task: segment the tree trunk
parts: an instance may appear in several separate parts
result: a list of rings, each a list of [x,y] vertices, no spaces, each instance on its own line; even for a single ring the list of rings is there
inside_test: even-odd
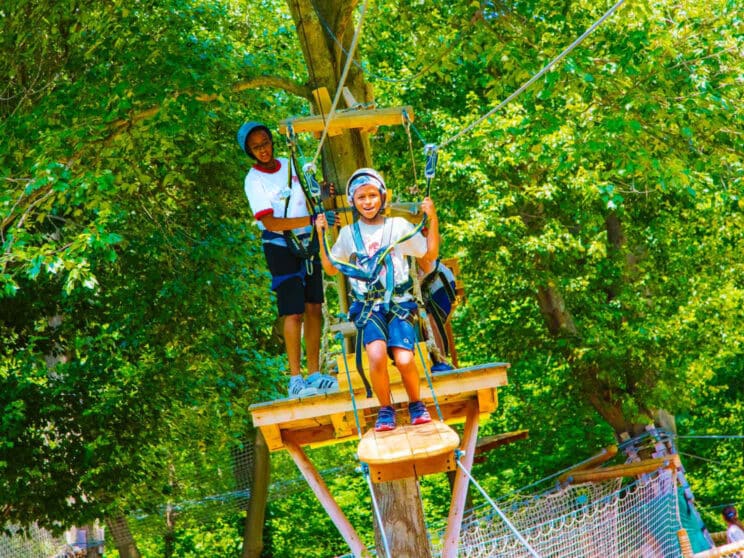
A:
[[[164,558],[172,558],[175,554],[175,544],[176,540],[175,527],[175,511],[169,502],[166,507],[165,519],[166,527],[164,538]]]
[[[376,499],[379,507],[390,553],[386,554],[383,538],[375,518],[375,536],[377,556],[391,558],[431,558],[431,552],[425,524],[418,482],[415,478],[411,478],[373,485]]]
[[[106,518],[106,524],[111,534],[120,557],[121,558],[141,558],[141,555],[137,547],[128,525],[126,517],[122,514],[110,518]]]
[[[355,30],[354,11],[358,4],[358,0],[288,0],[287,4],[297,27],[297,32],[310,77],[310,89],[327,88],[332,101],[338,88]],[[415,557],[431,557],[418,486],[416,479],[407,479],[375,485],[392,556],[396,558]],[[327,138],[323,147],[323,177],[336,184],[338,193],[345,193],[345,181],[356,169],[373,165],[367,131],[355,129],[345,131],[339,135]],[[357,102],[368,104],[374,101],[371,86],[365,82],[363,72],[355,65],[351,65],[344,85],[349,88]],[[379,527],[375,521],[378,556],[386,556]],[[333,34],[344,46],[343,51],[326,32],[320,17],[329,25]],[[314,104],[315,114],[321,114],[321,108]],[[254,490],[258,485],[258,476],[254,480]],[[340,105],[336,109],[342,109],[347,107]]]
[[[261,433],[257,428],[254,446],[254,455],[252,481],[250,489],[250,498],[245,525],[244,534],[242,558],[260,558],[263,548],[263,529],[270,476],[270,459],[267,445]]]

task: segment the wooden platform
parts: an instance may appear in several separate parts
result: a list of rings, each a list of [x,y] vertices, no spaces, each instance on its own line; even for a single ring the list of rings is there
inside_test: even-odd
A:
[[[460,443],[459,437],[454,430],[442,422],[435,420],[429,423],[421,425],[400,424],[394,431],[376,432],[373,428],[365,434],[359,444],[357,452],[359,460],[368,465],[373,482],[385,482],[403,478],[420,476],[437,472],[450,471],[456,468],[455,451]]]
[[[334,393],[319,395],[301,399],[284,399],[252,405],[249,409],[255,426],[260,428],[270,451],[277,451],[285,448],[284,440],[290,438],[296,445],[313,447],[359,439],[350,393],[346,390]],[[445,422],[449,424],[460,423],[465,420],[468,402],[476,400],[479,414],[484,415],[494,411],[498,404],[497,388],[507,385],[508,364],[496,362],[432,374],[432,382]],[[357,413],[363,432],[373,426],[379,404],[375,397],[367,398],[363,389],[355,389]],[[399,404],[407,403],[406,393],[401,383],[393,383],[391,387],[393,400]],[[432,408],[433,399],[426,381],[421,382],[421,398],[433,412],[431,416],[436,417],[436,410]]]
[[[496,362],[432,374],[432,382],[444,420],[448,423],[463,423],[462,440],[447,426],[436,420],[428,428],[411,434],[411,430],[424,428],[428,425],[409,426],[402,425],[387,435],[367,432],[368,449],[363,442],[360,450],[365,459],[377,463],[367,464],[372,482],[387,482],[437,472],[456,470],[442,556],[455,556],[467,497],[468,477],[462,472],[471,470],[477,442],[479,418],[494,411],[498,403],[497,388],[506,385],[509,364]],[[338,504],[302,446],[313,446],[359,440],[350,391],[339,392],[300,399],[285,399],[252,405],[249,409],[255,426],[260,429],[270,451],[286,450],[321,503],[355,556],[362,556],[367,552],[362,540]],[[363,389],[355,389],[356,414],[363,432],[372,428],[379,403],[375,397],[367,398]],[[399,407],[408,402],[402,383],[391,383],[392,398]],[[421,398],[432,412],[433,399],[427,382],[422,381]],[[424,459],[410,458],[433,445],[438,453],[427,455]],[[396,441],[401,436],[407,437],[407,447],[397,455]],[[458,445],[462,452],[458,461],[454,458]]]

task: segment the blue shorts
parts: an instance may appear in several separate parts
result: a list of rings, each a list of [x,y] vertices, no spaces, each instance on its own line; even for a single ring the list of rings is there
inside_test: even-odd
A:
[[[417,339],[416,329],[410,319],[400,318],[391,313],[386,314],[379,310],[371,313],[381,321],[387,323],[387,337],[385,331],[381,330],[376,320],[371,317],[361,330],[362,337],[362,341],[365,346],[373,341],[382,340],[386,342],[389,354],[392,347],[402,348],[413,352]],[[415,302],[404,302],[399,305],[413,314],[417,309]],[[351,307],[349,314],[352,321],[355,321],[359,314],[360,307],[355,304]]]

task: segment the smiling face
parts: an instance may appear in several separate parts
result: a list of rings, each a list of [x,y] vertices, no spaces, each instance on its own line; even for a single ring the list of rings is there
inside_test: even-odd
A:
[[[273,148],[273,144],[269,135],[264,129],[257,129],[249,134],[246,141],[246,146],[256,159],[259,165],[267,167],[273,167],[274,161]]]
[[[354,193],[353,198],[354,206],[359,213],[362,219],[366,222],[370,222],[382,217],[380,210],[382,206],[382,197],[380,191],[376,185],[369,184],[358,187]]]

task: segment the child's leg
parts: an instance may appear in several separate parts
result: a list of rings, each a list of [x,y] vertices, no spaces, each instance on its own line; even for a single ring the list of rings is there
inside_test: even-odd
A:
[[[373,389],[379,401],[381,406],[386,406],[391,405],[389,378],[387,367],[387,343],[383,340],[378,339],[370,342],[365,345],[365,349],[368,357],[370,377]]]
[[[393,354],[395,364],[400,372],[410,402],[417,401],[420,399],[420,383],[418,373],[415,362],[415,356],[413,351],[399,347],[392,347],[391,350]]]

